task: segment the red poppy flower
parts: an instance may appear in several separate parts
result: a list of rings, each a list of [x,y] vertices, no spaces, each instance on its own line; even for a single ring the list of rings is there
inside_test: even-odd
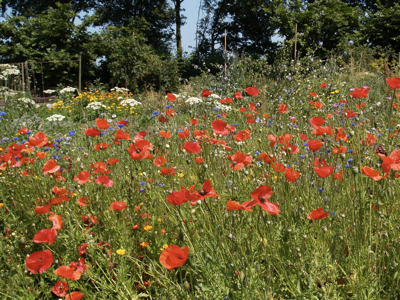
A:
[[[186,202],[187,202],[190,195],[189,191],[185,188],[183,187],[182,186],[180,191],[173,191],[166,199],[170,204],[175,205],[181,205]]]
[[[36,214],[39,214],[52,213],[49,209],[51,206],[50,202],[49,204],[48,204],[44,206],[36,206],[36,208],[34,210]]]
[[[318,116],[316,117],[310,118],[309,121],[311,125],[315,128],[320,127],[325,121],[322,117]]]
[[[329,214],[328,212],[324,212],[322,208],[318,208],[317,210],[312,210],[312,212],[307,214],[307,218],[310,220],[317,220],[326,218]]]
[[[88,252],[89,243],[88,245],[88,243],[84,243],[82,244],[78,247],[78,251],[81,256],[86,253]]]
[[[79,262],[71,262],[68,266],[76,269],[75,271],[80,273],[83,274],[88,267],[85,263],[85,260],[82,256],[79,260]]]
[[[160,123],[165,123],[169,121],[167,117],[163,116],[158,116],[158,119]]]
[[[345,153],[347,152],[347,148],[343,146],[340,146],[338,149],[335,145],[332,150],[333,153],[336,154]]]
[[[192,126],[193,125],[194,126],[198,124],[198,121],[196,119],[192,119],[190,122]]]
[[[307,146],[308,145],[310,150],[314,151],[318,151],[319,149],[323,144],[320,140],[310,140],[307,142]]]
[[[257,96],[259,94],[259,90],[257,88],[253,87],[249,87],[245,89],[246,93],[253,97]]]
[[[100,135],[101,131],[96,128],[88,128],[90,129],[86,129],[84,132],[86,136],[93,137]]]
[[[383,161],[381,165],[382,171],[385,173],[389,172],[392,169],[396,171],[400,171],[400,150],[394,150],[388,155],[390,156],[386,156],[382,154],[378,154],[378,155]]]
[[[107,121],[103,119],[99,119],[97,118],[95,119],[97,128],[106,130],[107,129],[111,126],[107,123]]]
[[[353,97],[351,98],[368,98],[368,96],[369,88],[361,88],[363,89],[356,88],[353,93],[351,93],[349,94]]]
[[[314,167],[314,169],[318,176],[323,178],[331,175],[334,169],[334,167],[332,166],[323,166],[321,167]]]
[[[361,167],[361,173],[365,175],[376,181],[378,181],[383,178],[383,177],[379,175],[379,172],[367,166],[363,166],[365,167]]]
[[[48,245],[50,245],[56,241],[57,231],[54,229],[42,229],[34,235],[33,242],[36,243],[48,243]]]
[[[53,256],[51,251],[47,249],[44,251],[37,251],[33,253],[28,257],[27,258],[25,262],[25,265],[28,270],[34,274],[46,272],[48,268],[52,265],[53,260]]]
[[[186,261],[188,257],[189,253],[189,249],[187,246],[183,249],[176,245],[169,245],[161,254],[159,258],[160,263],[168,270],[171,270],[178,267],[182,266]]]
[[[173,135],[171,133],[164,131],[160,131],[159,134],[161,137],[165,138],[169,138]]]
[[[310,96],[315,98],[315,97],[319,96],[314,92],[310,92]]]
[[[103,150],[104,150],[108,149],[110,145],[106,143],[100,143],[102,144],[98,144],[94,146],[94,149],[98,151]]]
[[[275,162],[275,156],[272,157],[272,161],[270,157],[267,153],[261,153],[257,159],[257,161],[261,161],[262,160],[268,164],[272,164],[270,163]]]
[[[75,271],[75,268],[72,268],[68,266],[62,265],[64,266],[61,266],[52,273],[54,273],[59,276],[63,278],[69,279],[75,281],[80,279],[81,275],[81,273]]]
[[[239,90],[237,93],[236,91],[233,98],[236,99],[242,99],[243,97],[241,92]]]
[[[251,137],[251,133],[248,127],[245,131],[240,131],[235,135],[233,135],[234,138],[236,142],[244,141],[250,138]]]
[[[161,175],[165,176],[169,174],[174,175],[176,174],[175,168],[174,170],[172,166],[169,168],[161,168],[160,173]]]
[[[204,162],[204,159],[201,157],[196,157],[195,160],[196,163],[200,164]]]
[[[299,133],[299,136],[301,140],[308,140],[309,138],[307,135]]]
[[[202,93],[201,97],[206,97],[206,98],[210,96],[211,96],[212,93],[207,89],[203,90],[202,89]]]
[[[64,188],[62,188],[55,186],[52,187],[52,192],[57,195],[62,196],[60,195],[65,195],[67,192],[68,191]]]
[[[109,207],[110,210],[113,210],[120,211],[128,207],[126,203],[123,201],[114,201],[114,203],[113,201]]]
[[[285,171],[285,166],[281,163],[274,163],[276,164],[271,164],[272,170],[273,168],[276,172],[280,173]]]
[[[199,154],[201,152],[201,148],[199,144],[196,142],[187,141],[185,144],[185,146],[183,148],[187,151],[185,152],[190,153]]]
[[[321,82],[320,87],[323,88],[327,87],[328,84],[326,83],[322,83]]]
[[[43,152],[38,152],[34,155],[39,159],[44,159],[47,155],[47,153]]]
[[[95,182],[98,184],[102,184],[107,187],[112,187],[114,183],[111,179],[108,178],[110,177],[103,175],[100,176],[95,179]]]
[[[289,168],[285,168],[285,177],[288,181],[289,182],[294,182],[298,181],[299,177],[300,177],[300,173],[297,171],[293,169]]]
[[[117,130],[116,135],[113,135],[113,137],[117,140],[130,140],[130,136],[129,133],[126,133],[122,130]]]
[[[287,151],[292,154],[296,154],[300,152],[299,148],[297,146],[290,144],[285,144],[284,147],[280,148],[284,151]]]
[[[190,134],[190,129],[186,128],[185,127],[183,131],[178,133],[179,138],[184,139],[188,138]]]
[[[348,139],[347,135],[343,132],[343,128],[341,127],[337,129],[337,132],[336,139],[339,140],[347,141]]]
[[[19,132],[17,133],[21,134],[25,134],[30,131],[28,130],[30,129],[24,128],[23,128],[17,131]]]
[[[56,296],[61,297],[65,297],[66,295],[66,293],[69,289],[67,282],[63,281],[59,281],[52,287],[52,291]]]
[[[218,135],[226,136],[234,129],[223,121],[221,120],[215,120],[211,122],[211,124],[213,128],[214,133]]]
[[[128,123],[128,121],[126,120],[121,120],[117,122],[117,125],[122,125],[126,126]]]
[[[243,112],[242,113],[246,112],[246,108],[242,107],[240,109],[239,107],[239,112]]]
[[[324,127],[318,127],[312,131],[313,134],[317,136],[328,135],[333,135],[334,133],[333,134],[332,130],[330,126],[326,126]]]
[[[120,160],[119,159],[111,158],[107,160],[107,163],[110,165],[116,165]]]
[[[237,203],[239,202],[229,200],[227,204],[226,209],[231,211],[232,210],[245,210],[251,212],[252,212],[252,209],[246,207],[246,205],[251,201],[247,201],[241,204]]]
[[[170,93],[167,93],[167,99],[170,101],[176,101],[177,99],[177,98],[174,94]]]
[[[82,207],[88,206],[86,205],[91,203],[91,202],[89,198],[90,197],[84,196],[83,196],[79,198],[77,202],[78,205]]]
[[[45,175],[57,173],[56,172],[61,168],[58,164],[57,166],[57,161],[54,159],[50,159],[52,160],[47,161],[43,166],[42,170]]]
[[[61,216],[55,214],[51,214],[49,217],[49,220],[52,221],[53,225],[52,229],[57,230],[63,229],[62,228],[63,224],[63,220]]]
[[[251,193],[251,196],[254,200],[244,205],[247,208],[251,208],[257,205],[258,204],[263,209],[267,212],[273,215],[275,215],[279,214],[279,209],[280,211],[279,205],[275,203],[271,203],[267,200],[275,193],[271,190],[271,186],[260,185],[256,190]]]
[[[227,97],[228,98],[223,99],[222,98],[219,102],[223,104],[225,103],[229,103],[229,104],[233,105],[233,100],[231,98]]]
[[[107,174],[111,172],[111,170],[108,170],[108,166],[103,162],[97,162],[92,165],[90,165],[91,169],[94,169],[93,173],[95,174],[99,173],[103,174]],[[85,174],[87,175],[86,172]],[[83,170],[82,172],[84,172]]]
[[[156,167],[160,167],[166,163],[167,159],[165,157],[161,156],[157,157],[153,160],[153,162]]]
[[[230,155],[226,158],[234,163],[232,163],[230,164],[230,168],[234,170],[240,170],[244,168],[244,166],[249,165],[253,165],[251,164],[252,158],[252,156],[247,156],[247,154],[239,152],[234,153],[236,154]]]
[[[191,205],[195,205],[197,200],[203,200],[206,198],[211,197],[215,198],[219,197],[219,194],[216,193],[211,184],[211,181],[207,179],[203,184],[203,185],[200,191],[191,195],[194,199],[191,200]]]
[[[37,147],[42,147],[46,145],[49,141],[49,140],[46,136],[44,132],[39,132],[34,135],[34,136],[29,138],[29,142],[32,146]]]
[[[334,174],[334,180],[337,180],[342,181],[343,177],[343,174],[340,170],[339,172]]]
[[[82,184],[89,182],[91,182],[90,178],[89,180],[90,174],[90,172],[86,171],[83,171],[79,172],[78,176],[74,177],[73,181],[77,181],[77,183],[81,185]]]
[[[391,89],[400,89],[400,78],[398,77],[394,77],[392,78],[386,79],[387,84],[389,85]]]
[[[315,102],[315,106],[317,109],[321,109],[323,106],[323,104],[321,102],[317,101]]]
[[[283,104],[280,104],[278,107],[278,112],[281,113],[289,113],[289,111],[287,109],[287,105]]]
[[[285,144],[291,140],[292,139],[292,135],[290,134],[284,133],[282,136],[278,137],[278,143],[281,144]]]

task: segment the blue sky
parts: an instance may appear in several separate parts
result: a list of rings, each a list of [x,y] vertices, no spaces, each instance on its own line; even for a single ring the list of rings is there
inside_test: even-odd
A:
[[[188,18],[185,20],[186,24],[182,26],[181,30],[182,32],[182,43],[183,51],[192,52],[192,49],[189,48],[190,45],[194,48],[196,44],[195,40],[196,34],[196,25],[198,17],[198,11],[200,3],[200,0],[183,0],[182,7],[186,10],[182,14]]]

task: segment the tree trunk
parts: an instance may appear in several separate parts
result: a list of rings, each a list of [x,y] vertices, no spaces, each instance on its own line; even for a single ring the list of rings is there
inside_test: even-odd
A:
[[[182,50],[181,31],[181,17],[180,13],[181,9],[181,3],[185,0],[176,0],[175,3],[176,24],[176,41],[177,53],[177,57],[178,61],[182,61]]]

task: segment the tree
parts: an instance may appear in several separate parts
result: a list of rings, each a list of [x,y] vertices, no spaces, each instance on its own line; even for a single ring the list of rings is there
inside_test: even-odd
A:
[[[112,25],[117,27],[134,28],[143,35],[147,44],[151,45],[159,55],[165,55],[169,54],[173,33],[172,26],[175,20],[174,9],[169,5],[167,0],[98,0],[95,9],[95,14],[97,18],[95,25],[101,26]]]
[[[175,25],[176,23],[175,38],[176,42],[177,54],[178,61],[182,61],[182,45],[181,28],[183,16],[181,16],[181,5],[184,0],[172,0],[174,4],[175,16]]]

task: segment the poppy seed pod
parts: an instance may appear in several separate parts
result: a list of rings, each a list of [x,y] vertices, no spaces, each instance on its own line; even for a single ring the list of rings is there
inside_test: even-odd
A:
[[[354,174],[358,174],[359,172],[359,168],[357,167],[352,167],[351,169],[353,173]]]

